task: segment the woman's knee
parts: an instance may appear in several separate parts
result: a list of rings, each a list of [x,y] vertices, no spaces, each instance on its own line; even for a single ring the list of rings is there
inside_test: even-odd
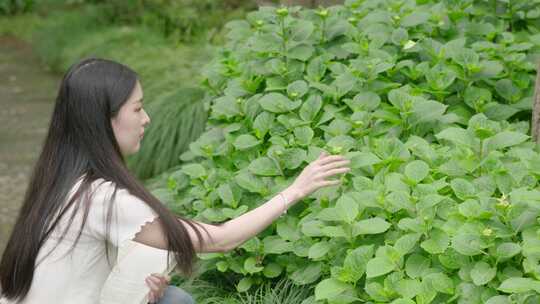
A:
[[[178,287],[174,286],[169,286],[165,291],[164,295],[163,295],[157,303],[158,304],[195,304],[195,302],[191,295],[182,289]]]

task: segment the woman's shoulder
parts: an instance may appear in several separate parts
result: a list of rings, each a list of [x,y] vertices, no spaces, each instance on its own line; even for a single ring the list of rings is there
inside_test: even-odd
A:
[[[109,199],[113,197],[113,193],[115,198],[132,197],[128,190],[118,186],[114,181],[107,180],[100,177],[90,182],[89,186],[85,191],[88,195],[91,200],[100,200],[105,198]],[[85,176],[81,176],[76,182],[70,191],[70,195],[77,191],[81,186]]]

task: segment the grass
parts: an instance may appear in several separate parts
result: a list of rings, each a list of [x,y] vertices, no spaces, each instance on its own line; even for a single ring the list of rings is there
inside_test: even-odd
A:
[[[297,286],[291,281],[285,278],[273,283],[267,282],[255,289],[243,293],[239,293],[232,289],[232,286],[224,286],[224,284],[215,284],[220,280],[212,279],[207,279],[195,278],[195,279],[176,281],[177,285],[192,295],[197,304],[301,304],[309,298],[312,293],[312,286]]]

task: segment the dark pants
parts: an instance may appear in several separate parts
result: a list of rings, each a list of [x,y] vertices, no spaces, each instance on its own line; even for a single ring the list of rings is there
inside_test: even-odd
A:
[[[169,286],[165,291],[164,295],[158,300],[157,304],[195,304],[195,302],[193,298],[187,292],[180,288],[175,286]]]

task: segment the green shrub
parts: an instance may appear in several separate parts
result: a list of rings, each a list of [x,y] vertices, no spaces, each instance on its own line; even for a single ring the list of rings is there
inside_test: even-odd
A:
[[[35,4],[35,0],[0,0],[0,15],[13,15],[27,12],[31,10]]]
[[[164,35],[178,41],[184,42],[205,39],[208,31],[213,32],[220,29],[226,21],[236,18],[242,17],[245,9],[251,9],[255,7],[255,1],[221,0],[146,0],[142,1],[134,0],[115,0],[111,1],[97,1],[104,3],[106,8],[104,14],[112,23],[121,24],[136,24],[146,26],[158,31]]]
[[[217,270],[242,275],[237,285],[238,292],[278,277],[287,277],[299,285],[315,285],[314,293],[303,303],[538,303],[540,299],[540,244],[538,240],[540,192],[538,186],[540,153],[527,136],[537,54],[540,44],[536,1],[348,1],[344,5],[316,10],[262,8],[243,19],[229,23],[227,46],[207,70],[205,84],[213,98],[207,129],[181,158],[192,161],[168,177],[168,189],[174,210],[203,221],[222,222],[238,216],[268,200],[291,183],[304,165],[315,159],[323,149],[349,157],[353,170],[343,178],[341,186],[322,189],[300,202],[267,229],[230,253],[201,255],[203,259],[214,261]]]

